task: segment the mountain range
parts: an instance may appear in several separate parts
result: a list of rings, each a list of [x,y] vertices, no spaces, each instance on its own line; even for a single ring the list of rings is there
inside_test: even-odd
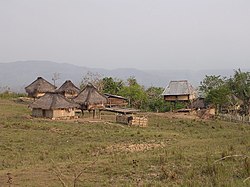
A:
[[[165,70],[140,70],[132,68],[121,68],[117,69],[109,70],[102,68],[91,68],[64,63],[60,63],[48,61],[15,61],[17,62],[4,63],[0,63],[0,91],[4,91],[8,87],[11,91],[20,92],[20,93],[25,92],[24,88],[40,76],[53,83],[52,78],[54,73],[59,74],[59,78],[56,82],[56,86],[60,86],[65,80],[70,80],[78,86],[83,78],[88,72],[97,73],[103,77],[109,77],[118,78],[124,80],[130,77],[135,77],[138,82],[146,87],[155,86],[160,87],[164,87],[172,80],[188,80],[195,87],[199,86],[199,84],[203,79],[207,75],[220,75],[228,77],[234,73],[233,70],[226,70],[228,69],[220,70]],[[249,71],[248,69],[243,71]]]

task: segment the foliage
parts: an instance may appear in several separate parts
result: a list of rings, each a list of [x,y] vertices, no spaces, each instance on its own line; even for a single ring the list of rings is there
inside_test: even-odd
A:
[[[132,107],[139,109],[144,109],[147,101],[147,96],[146,94],[143,86],[139,85],[134,77],[131,77],[127,79],[127,85],[123,86],[119,92],[117,93],[120,95],[125,97],[129,99],[130,105]]]
[[[220,75],[218,76],[212,75],[210,76],[206,75],[202,82],[200,84],[200,91],[202,92],[206,95],[208,95],[211,90],[217,89],[224,85],[225,85],[226,77],[221,77]]]
[[[160,87],[151,87],[147,89],[146,92],[148,98],[147,101],[147,105],[148,111],[159,112],[163,112],[167,111],[166,106],[166,102],[164,100],[162,95],[161,95],[164,89]]]
[[[214,89],[211,89],[207,95],[206,100],[209,103],[214,105],[215,106],[223,107],[221,106],[225,105],[224,106],[228,104],[230,92],[229,87],[228,89],[227,85],[223,85],[223,86],[218,87]]]
[[[107,93],[117,95],[121,89],[122,89],[124,85],[123,81],[118,79],[114,79],[111,77],[104,77],[102,80],[103,89],[102,90],[103,93]]]
[[[249,113],[250,91],[250,72],[243,72],[239,69],[234,72],[234,76],[228,79],[225,77],[221,78],[221,76],[206,76],[202,82],[201,81],[200,91],[201,91],[206,94],[205,95],[206,99],[209,103],[219,107],[220,109],[223,105],[224,106],[228,108],[230,104],[234,107],[236,107],[232,105],[236,105],[240,104],[239,100],[243,102],[242,107],[242,113],[246,115],[250,114]]]
[[[222,106],[228,104],[229,100],[229,97],[231,93],[229,88],[228,85],[226,77],[217,76],[213,75],[209,76],[206,75],[203,81],[201,82],[200,91],[205,94],[205,97],[206,101],[217,108],[217,110],[220,110]]]
[[[250,72],[243,72],[239,69],[234,72],[234,76],[233,77],[229,79],[229,86],[232,91],[233,94],[237,97],[243,101],[243,113],[247,115],[248,113],[249,115],[249,111],[250,93]]]

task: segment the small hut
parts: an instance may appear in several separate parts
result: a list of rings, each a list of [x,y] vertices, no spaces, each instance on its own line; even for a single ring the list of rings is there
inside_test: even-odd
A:
[[[57,93],[46,93],[45,95],[41,97],[29,106],[32,108],[32,116],[37,117],[42,117],[54,119],[69,118],[74,118],[75,114],[75,109],[80,107],[79,105],[69,100],[62,95]]]
[[[124,97],[116,95],[113,95],[111,94],[106,93],[104,94],[108,99],[107,107],[124,107],[128,105],[128,99]]]
[[[70,80],[68,80],[64,82],[63,85],[56,91],[62,94],[67,98],[71,98],[70,99],[75,97],[79,94],[80,90],[80,89],[73,84]]]
[[[108,101],[106,97],[97,90],[93,85],[89,83],[78,95],[74,100],[77,103],[81,105],[81,110],[94,110],[94,111],[98,109],[105,109],[105,105],[106,105]]]
[[[56,87],[41,77],[38,77],[36,80],[26,87],[25,86],[25,91],[27,92],[29,97],[38,98],[44,95],[45,95],[46,92],[54,92],[56,88]]]

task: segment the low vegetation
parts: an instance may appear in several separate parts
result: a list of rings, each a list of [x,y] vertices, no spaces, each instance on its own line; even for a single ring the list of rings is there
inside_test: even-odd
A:
[[[109,186],[250,186],[250,125],[224,122],[215,120],[211,121],[188,118],[177,118],[165,113],[147,113],[149,120],[149,124],[147,128],[131,127],[115,123],[113,119],[115,114],[103,113],[103,121],[95,121],[91,119],[70,121],[55,121],[30,117],[31,112],[26,104],[18,103],[13,99],[0,99],[0,186]]]

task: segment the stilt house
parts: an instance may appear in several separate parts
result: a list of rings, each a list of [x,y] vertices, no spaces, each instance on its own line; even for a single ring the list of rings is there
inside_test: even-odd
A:
[[[46,93],[45,95],[41,97],[29,106],[32,108],[32,116],[37,117],[42,117],[54,119],[67,118],[74,118],[75,114],[75,109],[80,107],[79,105],[69,100],[62,95],[58,93]]]
[[[63,85],[56,91],[58,92],[65,96],[66,98],[70,98],[70,99],[75,97],[79,94],[80,90],[80,89],[73,84],[70,80],[68,80],[64,82]]]
[[[89,110],[104,109],[106,104],[108,103],[108,102],[107,98],[96,89],[92,84],[88,84],[78,95],[74,100],[77,103],[81,105],[81,109],[84,110]]]
[[[56,87],[41,77],[38,77],[36,80],[26,87],[25,88],[26,92],[27,92],[29,97],[38,98],[44,95],[45,95],[46,92],[54,92],[56,88]]]
[[[191,84],[189,84],[187,80],[183,80],[179,81],[171,81],[167,87],[165,89],[162,94],[164,96],[164,100],[166,101],[170,101],[174,102],[179,101],[193,101],[196,97],[196,93],[194,89]]]

